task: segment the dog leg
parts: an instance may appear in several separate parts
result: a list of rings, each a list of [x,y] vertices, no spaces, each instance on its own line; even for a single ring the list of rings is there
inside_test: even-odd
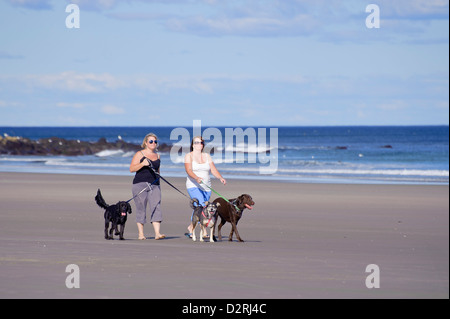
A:
[[[230,241],[231,243],[232,239],[234,230],[233,225],[232,223],[232,227],[229,235],[228,241]]]
[[[219,241],[222,241],[221,229],[226,222],[225,220],[221,218],[221,221],[218,227],[218,233]]]
[[[214,242],[214,226],[210,228],[210,242]]]
[[[204,230],[204,226],[202,225],[200,225],[200,242],[204,242],[204,235],[206,235],[206,231]]]
[[[237,229],[237,225],[233,223],[232,226],[232,230],[230,234],[229,241],[233,241],[232,240],[233,231],[236,235],[236,237],[239,242],[244,242],[244,240],[242,240],[239,234]]]
[[[196,240],[196,236],[195,233],[196,223],[192,223],[192,239],[195,243]]]
[[[109,222],[105,222],[105,227],[104,231],[105,235],[105,239],[109,239],[108,231],[109,227]]]
[[[109,239],[112,240],[114,239],[113,234],[113,233],[117,227],[117,224],[112,223],[111,227],[109,231]]]
[[[124,236],[124,231],[125,225],[120,225],[120,231],[119,236],[120,234],[120,240],[124,240],[123,234]]]

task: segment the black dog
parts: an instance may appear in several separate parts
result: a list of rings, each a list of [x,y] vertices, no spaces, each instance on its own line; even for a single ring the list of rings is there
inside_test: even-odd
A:
[[[217,198],[213,203],[221,204],[217,209],[218,215],[222,218],[218,227],[218,232],[219,240],[222,241],[221,230],[222,226],[227,222],[232,223],[232,229],[229,236],[229,241],[232,241],[233,233],[235,233],[238,241],[243,242],[239,234],[237,229],[237,225],[240,219],[245,208],[249,209],[251,210],[255,204],[251,196],[247,194],[243,194],[237,198],[229,200],[230,204],[221,198]]]
[[[105,217],[105,239],[109,240],[113,240],[113,232],[115,229],[115,235],[120,235],[120,240],[124,240],[123,236],[124,232],[125,224],[127,220],[127,214],[131,214],[132,212],[131,206],[128,202],[120,201],[114,205],[108,205],[103,198],[99,188],[96,197],[95,195],[95,200],[98,206],[105,209],[104,219]],[[111,228],[108,233],[108,231],[111,222]],[[119,232],[118,225],[122,226],[121,227]]]

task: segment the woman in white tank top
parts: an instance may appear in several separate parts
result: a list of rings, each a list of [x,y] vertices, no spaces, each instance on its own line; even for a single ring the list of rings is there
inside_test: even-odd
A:
[[[221,175],[215,166],[210,155],[203,152],[205,142],[201,136],[195,136],[191,143],[190,153],[186,154],[185,159],[185,169],[187,174],[186,187],[191,198],[198,198],[200,205],[204,206],[204,203],[210,199],[211,191],[207,186],[203,185],[203,183],[211,187],[210,172],[226,186],[226,180]],[[192,225],[189,223],[187,236],[190,237],[192,232]]]
[[[209,186],[211,187],[211,180],[209,174],[211,170],[210,163],[210,156],[207,154],[201,153],[201,162],[197,162],[193,157],[192,153],[190,153],[191,165],[191,174],[188,173],[188,176],[186,182],[186,188],[188,189],[196,187],[204,191],[209,191],[208,185]],[[195,177],[190,176],[195,174]],[[198,181],[201,180],[201,183]],[[207,186],[204,185],[202,184],[206,184]]]

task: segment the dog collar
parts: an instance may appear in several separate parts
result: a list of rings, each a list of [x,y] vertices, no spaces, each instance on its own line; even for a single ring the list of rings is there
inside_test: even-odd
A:
[[[229,203],[232,204],[234,206],[238,213],[241,211],[238,206],[237,206],[235,202],[236,202],[236,199],[232,202]]]

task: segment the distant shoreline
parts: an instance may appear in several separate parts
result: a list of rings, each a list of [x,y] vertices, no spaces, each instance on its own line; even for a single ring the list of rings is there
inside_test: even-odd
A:
[[[43,138],[36,140],[16,136],[14,137],[9,136],[1,137],[0,135],[0,155],[61,155],[68,156],[89,155],[93,155],[102,151],[109,150],[136,151],[142,148],[136,144],[126,142],[122,140],[118,140],[115,142],[109,142],[103,137],[96,142],[90,142],[78,140],[70,140],[57,137]],[[163,144],[159,146],[160,151],[169,151],[171,145]]]
[[[245,131],[237,130],[233,139],[226,137],[227,129],[211,130],[204,124],[205,148],[213,147],[213,160],[225,178],[242,179],[261,181],[282,181],[298,183],[361,184],[400,184],[448,185],[448,126],[382,126],[298,127],[288,126],[279,128],[276,137],[266,130],[265,138],[253,130]],[[188,152],[193,132],[189,129],[175,132],[176,127],[160,126],[138,127],[112,127],[52,128],[0,127],[0,172],[14,172],[125,176],[129,174],[129,164],[133,155],[141,148],[142,138],[151,131],[157,134],[159,143],[158,151],[163,162],[162,171],[167,177],[182,177],[184,172],[184,153]],[[269,175],[268,168],[275,172]]]

